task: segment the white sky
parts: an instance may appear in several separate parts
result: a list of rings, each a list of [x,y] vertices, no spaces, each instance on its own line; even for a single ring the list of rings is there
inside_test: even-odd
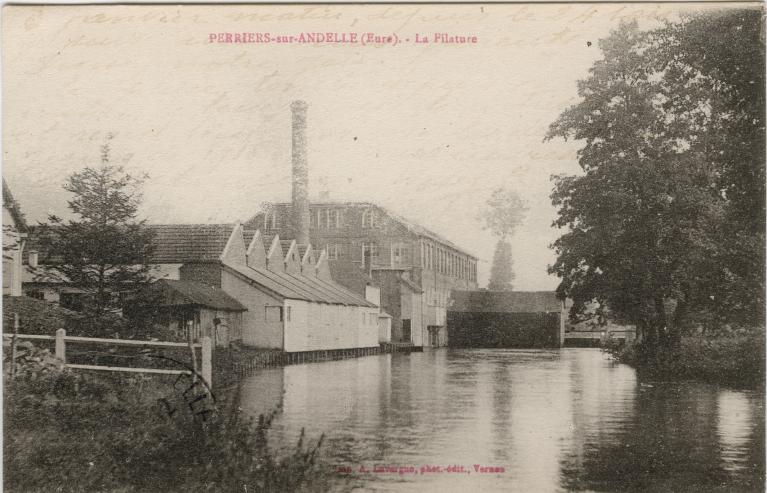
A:
[[[516,290],[554,289],[559,281],[545,273],[554,256],[548,246],[559,234],[550,226],[555,214],[549,199],[551,174],[578,173],[574,143],[541,141],[549,125],[565,107],[577,101],[576,83],[599,56],[597,42],[623,19],[638,17],[644,25],[695,5],[546,5],[240,6],[133,6],[5,7],[3,19],[3,173],[31,223],[44,219],[49,211],[64,216],[68,194],[60,187],[70,173],[99,162],[99,149],[107,133],[114,133],[112,157],[133,172],[149,172],[142,215],[152,222],[234,222],[254,215],[262,202],[290,200],[290,101],[301,98],[309,102],[310,190],[313,197],[326,190],[333,200],[363,200],[379,203],[439,233],[480,258],[480,285],[486,282],[495,242],[482,228],[477,217],[493,187],[515,188],[531,204],[528,218],[513,239]],[[442,32],[478,36],[479,44],[467,46],[401,44],[397,46],[209,44],[208,33],[241,31],[297,34],[302,31],[396,33],[402,39]]]

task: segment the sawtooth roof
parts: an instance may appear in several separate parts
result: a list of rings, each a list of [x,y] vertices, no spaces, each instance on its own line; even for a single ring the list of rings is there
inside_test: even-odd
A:
[[[451,303],[448,308],[449,311],[462,312],[495,312],[518,313],[532,313],[559,312],[561,308],[561,300],[557,298],[555,291],[489,291],[485,290],[471,291],[457,291],[453,290],[451,296]]]

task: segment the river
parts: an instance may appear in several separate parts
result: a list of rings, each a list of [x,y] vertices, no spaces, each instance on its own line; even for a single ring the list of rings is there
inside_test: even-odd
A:
[[[247,378],[242,384],[242,407],[251,415],[279,407],[270,435],[274,447],[284,450],[298,439],[302,426],[310,439],[326,433],[322,465],[330,472],[333,489],[368,491],[509,491],[532,492],[567,491],[764,491],[764,393],[690,382],[641,382],[632,368],[615,362],[596,349],[530,350],[465,350],[443,349],[405,355],[386,355],[265,369]]]

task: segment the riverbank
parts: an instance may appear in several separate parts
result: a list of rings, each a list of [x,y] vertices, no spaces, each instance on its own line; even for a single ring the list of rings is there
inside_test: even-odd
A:
[[[58,367],[55,358],[48,358],[42,351],[32,355],[31,364],[13,377],[5,374],[4,429],[4,491],[111,491],[128,492],[151,491],[323,491],[323,478],[318,469],[317,456],[322,440],[302,440],[288,453],[277,457],[268,446],[267,432],[271,425],[271,416],[248,417],[239,412],[238,392],[213,396],[184,377],[72,372]]]
[[[740,388],[765,388],[765,346],[764,329],[755,329],[740,334],[713,336],[693,336],[683,337],[678,352],[662,348],[650,357],[640,343],[622,344],[614,342],[603,348],[618,361],[634,367],[643,378],[663,380],[691,380],[725,385]]]

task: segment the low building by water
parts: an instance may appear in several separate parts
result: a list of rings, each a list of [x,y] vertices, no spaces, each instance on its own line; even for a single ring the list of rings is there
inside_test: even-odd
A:
[[[378,330],[379,307],[332,281],[326,265],[324,252],[316,252],[311,245],[299,245],[293,240],[281,240],[279,236],[263,236],[260,231],[245,231],[241,224],[231,225],[151,225],[156,234],[153,264],[170,279],[199,282],[220,289],[247,309],[242,314],[242,343],[249,346],[278,349],[287,352],[298,352],[379,347]]]
[[[563,346],[567,315],[564,301],[558,299],[554,291],[523,292],[519,291],[480,291],[453,291],[447,313],[448,340],[451,347],[520,348],[554,348]]]

